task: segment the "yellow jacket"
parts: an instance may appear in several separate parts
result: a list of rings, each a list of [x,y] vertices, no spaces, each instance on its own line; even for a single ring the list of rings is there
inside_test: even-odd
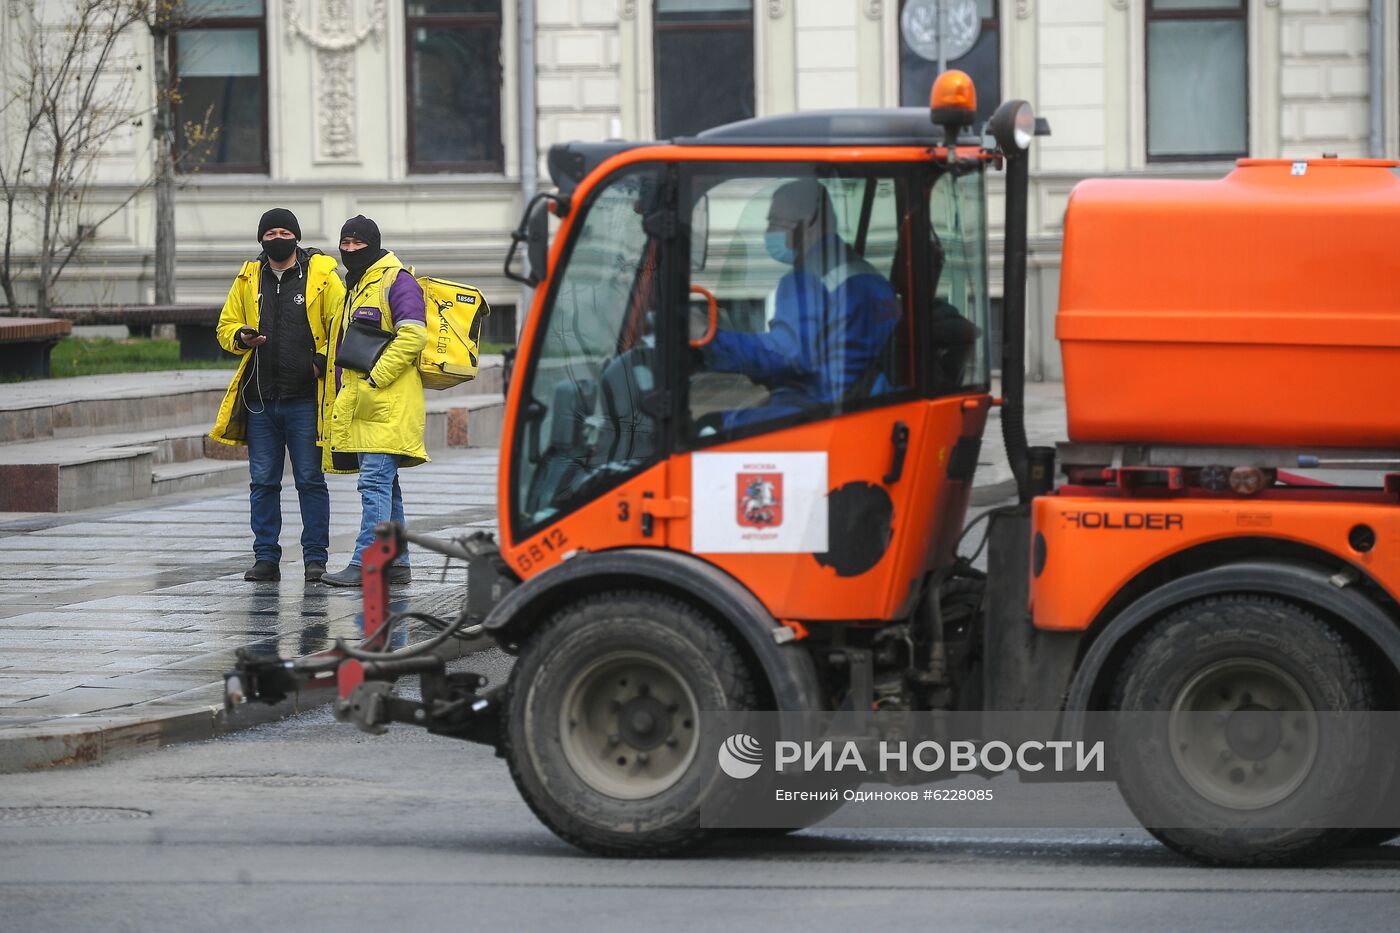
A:
[[[346,455],[372,452],[400,455],[400,466],[409,467],[429,461],[424,441],[426,410],[423,385],[416,363],[427,341],[426,327],[420,322],[407,321],[395,328],[388,303],[388,289],[404,266],[391,251],[367,269],[343,301],[332,322],[328,372],[336,373],[335,351],[340,336],[344,334],[354,309],[378,308],[380,328],[396,333],[368,376],[350,368],[339,371],[339,388],[334,377],[326,381],[323,393],[320,424],[324,471],[340,473],[357,471],[357,459]]]
[[[228,445],[247,445],[247,408],[240,396],[252,352],[235,341],[235,336],[242,327],[259,328],[259,289],[262,269],[260,260],[253,260],[244,264],[231,287],[216,328],[216,338],[223,348],[242,357],[220,407],[215,424],[209,434],[212,439]],[[318,353],[326,353],[331,324],[337,309],[344,304],[345,287],[336,271],[337,260],[313,250],[307,259],[306,312]]]

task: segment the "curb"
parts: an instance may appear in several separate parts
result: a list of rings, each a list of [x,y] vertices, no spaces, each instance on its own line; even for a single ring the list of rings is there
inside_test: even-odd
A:
[[[98,715],[78,716],[32,725],[0,728],[0,774],[23,773],[63,767],[101,764],[175,744],[202,741],[283,719],[329,704],[337,694],[330,688],[295,693],[277,704],[243,704],[230,713],[222,704],[205,704],[113,721],[112,717],[102,714],[103,724],[81,722],[83,718],[94,719]],[[489,648],[491,642],[483,637],[464,643],[458,642],[440,653],[448,662]]]
[[[1017,494],[1017,486],[1015,477],[983,486],[974,486],[971,495],[970,504],[976,506],[984,506],[993,504]]]

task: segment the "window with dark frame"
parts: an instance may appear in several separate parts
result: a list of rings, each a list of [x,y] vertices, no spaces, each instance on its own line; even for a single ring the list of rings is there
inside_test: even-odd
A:
[[[968,45],[968,38],[975,36],[966,50],[956,56],[946,55],[947,68],[965,71],[973,80],[977,95],[976,125],[982,126],[1001,102],[1000,31],[1000,0],[975,0],[975,14],[970,9],[974,0],[945,0],[945,17],[950,20],[948,41],[955,53]],[[937,0],[900,0],[900,100],[902,106],[927,107],[938,69],[935,45],[923,40],[936,33],[927,32],[936,22]]]
[[[654,61],[656,137],[662,139],[690,136],[706,129],[755,116],[753,0],[656,0],[654,20]]]
[[[1146,30],[1147,155],[1149,161],[1190,161],[1234,159],[1248,154],[1247,0],[1148,0]]]
[[[501,41],[502,19],[501,0],[406,0],[407,158],[410,173],[471,172],[501,172],[504,164],[501,130]]]
[[[188,25],[170,34],[171,79],[176,91],[174,106],[177,167],[182,172],[268,173],[266,18],[264,0],[185,0],[184,12],[191,17]],[[200,128],[213,130],[212,136],[199,133]]]

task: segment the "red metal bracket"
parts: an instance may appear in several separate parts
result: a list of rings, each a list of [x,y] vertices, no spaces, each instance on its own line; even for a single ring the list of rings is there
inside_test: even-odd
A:
[[[1104,481],[1115,484],[1118,488],[1126,492],[1148,485],[1159,485],[1164,478],[1166,488],[1173,491],[1179,491],[1185,488],[1184,470],[1179,467],[1144,467],[1126,466],[1115,468],[1105,468],[1102,473]]]
[[[358,686],[364,682],[364,666],[359,660],[347,659],[338,666],[336,673],[338,695],[342,699],[347,699],[356,686]]]
[[[384,631],[390,614],[388,574],[394,560],[402,553],[404,542],[401,529],[396,523],[384,522],[375,527],[375,541],[367,547],[361,555],[362,575],[363,624],[366,649],[382,651],[387,649],[387,635]]]

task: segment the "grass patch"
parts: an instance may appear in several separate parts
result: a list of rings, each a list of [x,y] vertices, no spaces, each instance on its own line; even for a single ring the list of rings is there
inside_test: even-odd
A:
[[[178,340],[146,338],[126,339],[65,337],[56,344],[51,355],[51,376],[57,378],[104,374],[163,371],[182,369],[234,369],[239,361],[232,357],[214,361],[180,360]],[[485,341],[479,346],[482,354],[499,354],[515,344]],[[22,381],[18,376],[0,377],[0,382]]]
[[[183,369],[233,369],[239,361],[231,356],[227,360],[205,361],[180,360],[178,340],[145,338],[129,339],[65,337],[57,343],[51,354],[51,374],[54,378],[104,374],[160,371]]]

